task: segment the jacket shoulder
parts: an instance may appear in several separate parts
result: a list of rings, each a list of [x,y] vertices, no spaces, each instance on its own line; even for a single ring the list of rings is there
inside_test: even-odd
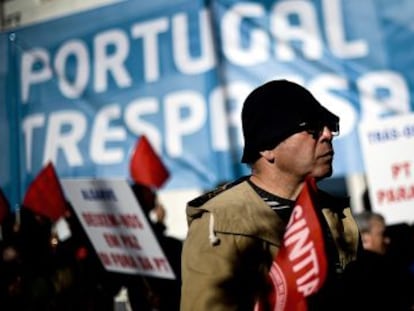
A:
[[[207,193],[207,200],[199,198],[189,202],[187,209],[187,220],[190,227],[196,219],[203,218],[214,224],[213,229],[215,233],[232,234],[255,237],[269,242],[276,245],[280,245],[280,240],[286,225],[283,222],[278,216],[264,201],[247,182],[242,181],[212,195]]]
[[[247,179],[247,177],[243,177],[233,182],[222,184],[218,186],[212,190],[207,192],[196,198],[188,202],[188,206],[197,207],[199,207],[203,205],[212,199],[215,198],[226,191],[238,185]]]

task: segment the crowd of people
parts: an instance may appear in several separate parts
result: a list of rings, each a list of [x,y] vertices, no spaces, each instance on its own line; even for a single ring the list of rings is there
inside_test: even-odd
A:
[[[250,174],[234,181],[220,184],[217,188],[189,201],[187,208],[188,232],[186,239],[182,241],[165,235],[165,210],[158,200],[156,191],[144,185],[133,184],[131,188],[176,276],[175,280],[106,271],[68,201],[66,220],[70,229],[71,237],[60,242],[51,220],[23,207],[9,214],[1,223],[0,257],[0,310],[29,311],[95,311],[115,310],[114,299],[123,288],[127,294],[127,309],[134,311],[197,311],[223,310],[270,311],[379,310],[414,311],[414,230],[410,224],[387,226],[384,217],[367,206],[363,213],[353,213],[348,199],[331,195],[318,187],[318,181],[331,176],[334,153],[332,141],[339,132],[339,117],[321,105],[306,88],[286,80],[274,80],[266,83],[252,91],[244,102],[242,112],[242,127],[245,142],[242,161],[252,169]]]
[[[68,212],[65,218],[70,230],[70,237],[60,242],[50,219],[35,213],[31,209],[23,208],[15,213],[10,213],[2,225],[2,237],[0,244],[1,259],[0,264],[0,310],[29,311],[113,311],[116,305],[115,298],[121,290],[126,289],[128,299],[125,305],[132,311],[179,311],[180,291],[180,258],[182,241],[165,235],[165,227],[164,223],[165,211],[154,190],[142,185],[133,184],[132,189],[151,226],[153,232],[156,237],[176,276],[175,280],[106,271],[69,202]],[[152,213],[156,217],[149,217]]]

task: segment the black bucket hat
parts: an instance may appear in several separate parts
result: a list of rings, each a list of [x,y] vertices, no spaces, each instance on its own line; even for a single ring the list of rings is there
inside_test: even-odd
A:
[[[285,80],[273,80],[262,85],[255,89],[249,94],[244,102],[242,110],[242,126],[244,138],[244,148],[241,163],[254,163],[260,156],[261,151],[272,149],[288,137],[295,133],[304,130],[300,126],[304,124],[314,124],[327,125],[330,129],[334,128],[337,129],[339,125],[339,117],[332,113],[318,102],[308,90],[298,84]]]

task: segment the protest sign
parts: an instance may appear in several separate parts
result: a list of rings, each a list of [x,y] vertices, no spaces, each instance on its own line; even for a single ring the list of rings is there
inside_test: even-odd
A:
[[[154,234],[140,206],[127,182],[122,180],[74,179],[63,179],[62,183],[65,193],[96,251],[104,267],[109,271],[124,273],[138,274],[163,278],[174,279],[175,275]]]
[[[414,176],[413,172],[414,166],[414,114],[402,115],[364,122],[360,124],[359,130],[361,145],[367,177],[368,188],[372,209],[384,215],[388,224],[414,221]]]

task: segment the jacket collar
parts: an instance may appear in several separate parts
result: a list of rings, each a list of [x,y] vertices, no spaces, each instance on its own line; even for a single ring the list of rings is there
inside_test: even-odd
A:
[[[279,217],[263,200],[256,192],[247,181],[243,181],[211,198],[202,205],[196,206],[190,205],[196,201],[191,201],[187,207],[187,217],[189,226],[193,219],[199,217],[205,213],[211,213],[214,218],[214,223],[213,230],[216,232],[240,235],[249,236],[267,241],[272,244],[279,246],[281,242],[286,225]]]

